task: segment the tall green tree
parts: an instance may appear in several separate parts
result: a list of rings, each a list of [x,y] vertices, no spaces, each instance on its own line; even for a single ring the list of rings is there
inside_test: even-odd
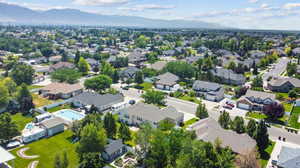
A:
[[[159,105],[165,105],[165,100],[164,102],[165,96],[166,95],[162,92],[153,90],[148,90],[150,91],[146,91],[146,93],[142,95],[142,99],[143,97],[145,101],[145,103]]]
[[[127,125],[126,124],[121,122],[121,125],[119,129],[119,133],[121,138],[124,142],[127,141],[131,140],[132,139],[130,131]]]
[[[207,109],[205,104],[204,103],[200,103],[197,108],[196,112],[196,116],[201,119],[208,118],[209,117]]]
[[[82,158],[80,159],[79,168],[100,168],[105,166],[105,163],[103,159],[99,156],[99,152],[91,152],[83,154]]]
[[[50,76],[53,81],[62,82],[66,82],[70,84],[73,84],[77,82],[81,75],[76,69],[64,68],[60,69],[59,69],[53,72],[52,72]]]
[[[218,121],[222,128],[223,127],[225,129],[229,129],[230,127],[231,121],[230,116],[228,112],[224,111],[224,113],[223,111],[219,117]]]
[[[247,125],[246,131],[247,133],[250,137],[254,137],[255,132],[257,128],[255,120],[251,119],[251,121],[250,119]]]
[[[75,55],[74,62],[76,65],[77,65],[80,59],[81,55],[79,51],[77,51]]]
[[[178,76],[182,79],[189,78],[193,78],[195,75],[195,69],[192,65],[185,62],[180,61],[176,61],[174,62],[170,62],[164,67],[163,71],[168,72],[170,72]]]
[[[87,75],[90,70],[90,66],[88,62],[82,57],[81,56],[78,63],[78,67],[77,65],[79,72],[80,72],[84,75]]]
[[[24,83],[28,85],[31,85],[33,81],[33,77],[35,72],[33,68],[29,65],[23,64],[17,64],[12,70],[10,74],[10,77],[14,80],[17,85],[22,85],[20,84]]]
[[[13,122],[13,121],[10,114],[8,113],[3,113],[1,114],[0,115],[0,144],[6,142],[12,138],[18,135],[19,135],[18,128],[15,122]]]
[[[106,113],[106,115],[104,117],[104,127],[107,133],[107,136],[110,138],[114,138],[116,134],[117,130],[116,120],[115,120],[114,116],[110,113]]]
[[[33,103],[33,98],[30,92],[27,87],[27,85],[23,83],[19,89],[18,93],[17,94],[17,100],[20,106],[20,110],[25,114],[29,113],[31,109],[32,109],[36,106]]]
[[[264,121],[260,121],[260,123],[258,125],[254,136],[257,143],[258,148],[261,154],[268,146],[269,142],[269,137],[267,127]]]
[[[112,80],[109,76],[103,75],[98,75],[100,76],[94,77],[90,79],[85,80],[84,85],[86,89],[90,89],[98,92],[104,92],[106,89],[110,88],[111,84],[112,84]]]
[[[0,108],[3,108],[7,106],[9,102],[9,91],[5,85],[4,86],[1,82],[0,85]]]
[[[144,76],[142,71],[138,71],[135,76],[135,82],[138,84],[140,84],[144,82]]]
[[[233,121],[232,124],[232,129],[239,134],[244,133],[245,131],[244,119],[242,117],[238,116],[236,116]]]

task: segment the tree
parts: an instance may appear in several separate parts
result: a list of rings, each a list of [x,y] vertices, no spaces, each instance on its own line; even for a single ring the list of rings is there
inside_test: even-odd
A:
[[[232,129],[238,133],[239,134],[243,133],[245,132],[244,119],[242,117],[238,116],[237,115],[233,121],[232,125]]]
[[[3,59],[4,68],[6,72],[7,75],[8,73],[8,71],[12,69],[16,64],[17,66],[17,63],[19,59],[19,57],[15,55],[11,54],[9,54],[9,56],[8,54],[4,60]]]
[[[105,166],[105,163],[101,156],[100,158],[99,152],[91,152],[83,154],[82,158],[80,160],[79,168],[100,168]]]
[[[235,70],[237,67],[235,62],[231,61],[231,63],[230,61],[227,68],[231,70],[235,71]]]
[[[0,85],[0,108],[6,107],[9,102],[9,92],[7,88],[8,87],[5,87],[1,82]]]
[[[107,138],[105,130],[102,127],[98,128],[93,124],[86,124],[88,125],[84,126],[81,132],[81,138],[78,145],[76,150],[80,157],[81,159],[85,153],[96,152],[100,153],[104,151],[104,146],[105,146],[107,142]]]
[[[54,163],[54,168],[62,168],[62,162],[60,157],[58,154],[55,156]]]
[[[231,121],[230,116],[228,112],[224,111],[224,113],[223,111],[219,117],[218,121],[222,128],[223,127],[225,129],[229,129],[230,127],[230,125]]]
[[[55,81],[62,82],[66,82],[70,84],[73,84],[77,82],[81,75],[76,69],[64,68],[56,70],[52,73],[51,74],[51,79]]]
[[[262,87],[263,85],[263,80],[261,76],[257,76],[257,77],[253,79],[252,84],[253,87]]]
[[[113,138],[116,135],[117,129],[116,121],[114,117],[111,113],[106,113],[106,115],[104,117],[104,127],[107,133],[107,135],[109,138]]]
[[[22,85],[20,84],[24,83],[28,85],[31,85],[33,81],[33,77],[35,72],[33,68],[31,66],[24,64],[17,64],[12,70],[10,74],[10,77],[14,80],[17,85]]]
[[[282,117],[284,114],[285,110],[283,105],[276,102],[274,102],[268,105],[265,105],[263,108],[263,113],[267,115],[267,116],[273,120],[277,120],[275,119]]]
[[[114,70],[114,72],[112,76],[112,79],[113,83],[118,83],[119,79],[119,74],[117,70]]]
[[[140,84],[144,82],[144,76],[142,71],[138,71],[135,76],[135,82],[138,84]]]
[[[238,87],[234,89],[235,93],[235,97],[238,98],[239,98],[244,95],[245,95],[248,89],[248,87]]]
[[[261,154],[268,146],[269,142],[269,137],[267,127],[264,121],[261,120],[257,127],[256,132],[255,131],[254,137],[256,141],[258,148]]]
[[[150,39],[147,37],[143,35],[140,35],[135,41],[136,46],[139,48],[145,48],[147,45]]]
[[[77,65],[80,59],[81,55],[79,51],[77,51],[75,55],[74,62],[76,65]]]
[[[163,70],[164,72],[168,72],[172,73],[176,75],[182,79],[189,78],[193,78],[195,75],[195,69],[192,65],[185,62],[179,61],[173,61],[175,62],[170,62],[165,66]]]
[[[143,97],[145,101],[145,103],[152,104],[161,105],[165,105],[165,100],[164,102],[165,96],[166,95],[162,92],[153,90],[148,90],[150,91],[146,91],[146,93],[142,95],[142,99]]]
[[[31,109],[33,109],[34,108],[33,99],[31,94],[29,90],[28,89],[26,84],[22,84],[19,90],[18,91],[17,96],[17,100],[19,104],[20,108],[21,111],[25,114],[29,113]]]
[[[18,129],[17,125],[13,122],[10,114],[8,113],[3,113],[1,114],[0,115],[0,145],[2,142],[6,142],[12,138],[18,135],[19,135]]]
[[[87,75],[90,70],[90,66],[88,62],[82,57],[81,56],[78,63],[78,67],[77,65],[79,72],[80,72],[84,75]]]
[[[254,137],[255,132],[257,128],[255,120],[251,119],[250,119],[247,126],[246,131],[247,133],[250,137]]]
[[[297,92],[293,89],[294,90],[290,90],[288,93],[288,98],[289,96],[292,100],[293,99],[297,98]]]
[[[167,131],[170,130],[175,127],[176,124],[172,121],[168,119],[167,119],[160,121],[158,124],[158,128],[163,131]]]
[[[111,87],[110,86],[112,83],[112,79],[108,76],[104,75],[100,75],[96,77],[94,77],[90,79],[85,80],[84,85],[87,88],[85,89],[90,89],[98,92],[102,92],[106,90],[106,89]]]
[[[96,106],[92,104],[92,105],[89,110],[88,113],[90,114],[94,114],[98,112],[99,112],[99,110]]]
[[[67,157],[67,153],[65,150],[63,154],[62,164],[62,168],[68,168],[69,164],[68,155]]]
[[[124,141],[122,142],[128,141],[132,139],[130,131],[127,125],[121,122],[121,125],[119,129],[120,138]]]
[[[258,155],[256,151],[255,150],[253,151],[247,152],[247,154],[243,155],[238,155],[236,161],[238,167],[241,168],[259,168],[261,167],[258,160],[257,159],[257,155]]]
[[[204,103],[200,103],[197,108],[196,112],[196,116],[201,119],[208,118],[209,117],[207,109],[205,104]]]
[[[112,65],[106,62],[102,62],[101,69],[101,74],[106,75],[110,77],[112,77],[114,73],[115,69]]]
[[[16,91],[17,90],[17,86],[16,84],[11,78],[7,77],[8,78],[4,78],[4,80],[2,80],[3,85],[8,89],[9,95],[9,96],[13,96],[13,95]]]
[[[289,62],[287,65],[287,68],[286,68],[288,76],[294,76],[292,75],[296,74],[297,70],[297,64]]]

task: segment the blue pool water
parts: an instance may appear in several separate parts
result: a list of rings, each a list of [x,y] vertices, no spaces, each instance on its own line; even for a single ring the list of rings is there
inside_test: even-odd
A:
[[[69,121],[81,120],[82,119],[85,117],[84,115],[77,112],[73,110],[69,109],[65,109],[61,110],[53,114],[56,115],[58,117],[62,118]]]
[[[25,129],[29,129],[30,130],[34,128],[34,127],[33,123],[28,123],[25,127]]]

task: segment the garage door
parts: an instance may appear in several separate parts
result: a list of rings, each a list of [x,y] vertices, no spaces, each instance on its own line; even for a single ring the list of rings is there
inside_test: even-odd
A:
[[[215,101],[215,96],[207,95],[206,94],[206,99],[211,101]]]
[[[249,110],[250,109],[250,105],[241,103],[239,103],[238,106],[239,108]]]

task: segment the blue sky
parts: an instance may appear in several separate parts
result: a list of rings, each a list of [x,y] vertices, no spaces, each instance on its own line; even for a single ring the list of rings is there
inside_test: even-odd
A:
[[[149,18],[170,19],[177,19],[196,20],[217,23],[226,26],[241,28],[262,29],[279,29],[300,30],[300,0],[0,0],[2,2],[16,4],[37,10],[46,10],[56,8],[67,8],[78,9],[89,12],[112,15],[126,15],[141,16]]]

